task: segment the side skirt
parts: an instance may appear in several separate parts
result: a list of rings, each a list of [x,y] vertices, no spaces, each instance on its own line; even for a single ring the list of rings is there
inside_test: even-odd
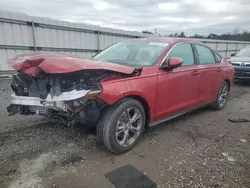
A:
[[[209,106],[212,102],[208,103],[207,103],[200,106],[196,107],[192,109],[181,112],[169,117],[164,118],[160,120],[152,122],[149,124],[149,127],[153,127],[157,125],[168,121],[176,118],[183,115],[196,110]]]

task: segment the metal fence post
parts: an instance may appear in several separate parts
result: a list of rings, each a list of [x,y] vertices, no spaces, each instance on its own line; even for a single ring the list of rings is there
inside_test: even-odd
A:
[[[97,43],[98,47],[97,45],[98,49],[98,54],[100,51],[100,32],[98,28],[97,33]]]
[[[227,59],[228,49],[228,42],[225,44],[227,44],[226,47],[226,57]]]
[[[237,41],[236,46],[235,53],[237,53],[238,49],[238,43]]]
[[[36,36],[35,31],[35,25],[33,20],[31,21],[32,31],[33,39],[34,47],[34,51],[37,51]]]

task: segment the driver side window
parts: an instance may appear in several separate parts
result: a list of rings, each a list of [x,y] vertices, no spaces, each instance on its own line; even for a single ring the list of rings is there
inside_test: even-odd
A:
[[[170,59],[168,58],[174,57],[178,57],[182,59],[183,61],[182,65],[180,66],[185,66],[192,65],[196,64],[194,62],[194,58],[193,51],[191,45],[192,44],[186,43],[180,43],[182,44],[178,44],[171,49],[169,53],[167,58]]]

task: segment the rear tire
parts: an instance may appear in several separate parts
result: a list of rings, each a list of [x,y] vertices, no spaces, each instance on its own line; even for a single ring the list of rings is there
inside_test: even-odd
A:
[[[143,133],[145,128],[145,112],[143,107],[141,103],[133,98],[127,98],[106,109],[102,114],[97,126],[97,136],[100,142],[104,144],[108,150],[116,154],[121,154],[126,152],[132,149],[136,145]]]
[[[217,95],[216,99],[211,106],[212,109],[215,110],[220,110],[224,108],[227,102],[229,93],[229,84],[225,81],[224,81],[219,90]]]

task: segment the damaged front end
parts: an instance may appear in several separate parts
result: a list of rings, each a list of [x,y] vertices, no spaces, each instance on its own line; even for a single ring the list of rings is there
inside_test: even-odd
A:
[[[138,75],[141,72],[134,68],[112,63],[102,62],[95,60],[70,56],[65,54],[45,53],[30,53],[26,54],[21,54],[9,60],[8,65],[18,72],[18,74],[13,76],[13,80],[11,87],[14,93],[11,97],[11,104],[7,109],[8,113],[11,115],[18,113],[25,115],[34,114],[44,115],[49,118],[61,120],[67,124],[71,124],[78,121],[92,125],[96,124],[103,108],[109,104],[99,99],[98,96],[102,91],[102,85],[101,83],[104,78],[114,77],[119,79]]]
[[[73,123],[78,122],[95,125],[97,122],[102,110],[107,104],[98,98],[98,96],[102,90],[101,82],[103,78],[112,76],[114,73],[104,70],[83,70],[83,71],[61,74],[53,74],[41,73],[37,78],[21,72],[13,76],[13,80],[11,87],[14,93],[11,97],[11,104],[7,109],[9,114],[12,115],[17,113],[25,115],[35,114],[42,115],[54,120],[60,120],[69,125]]]

